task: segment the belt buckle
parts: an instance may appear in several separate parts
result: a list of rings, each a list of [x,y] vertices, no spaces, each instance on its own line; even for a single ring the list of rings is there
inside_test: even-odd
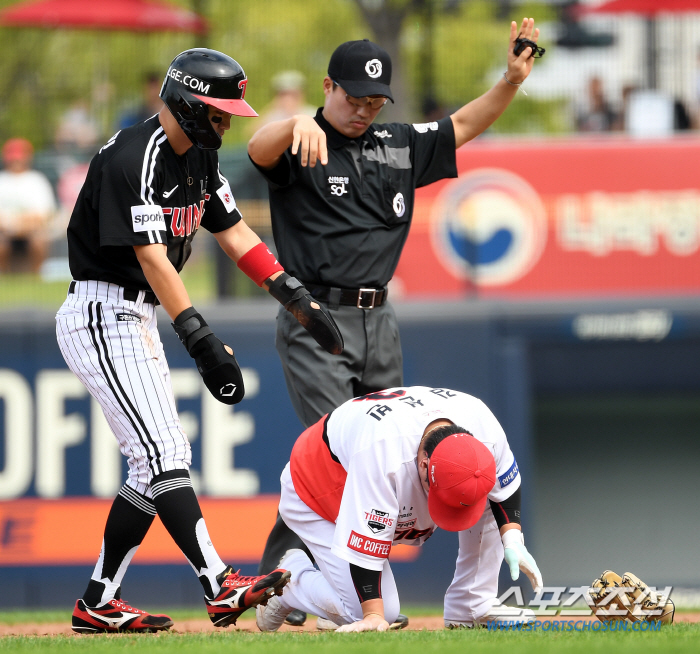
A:
[[[377,290],[372,288],[361,288],[358,293],[357,308],[369,310],[375,308],[375,302],[376,298]],[[366,293],[371,294],[369,302],[369,306],[364,306],[363,301],[364,297],[362,295]]]

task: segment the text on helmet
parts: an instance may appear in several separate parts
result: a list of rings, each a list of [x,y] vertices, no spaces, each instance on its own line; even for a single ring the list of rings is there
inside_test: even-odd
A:
[[[208,94],[211,85],[189,74],[174,68],[170,68],[168,72],[168,76],[188,87],[201,93]]]

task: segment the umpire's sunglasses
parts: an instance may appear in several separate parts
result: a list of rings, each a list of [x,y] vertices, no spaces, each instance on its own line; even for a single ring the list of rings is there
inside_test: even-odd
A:
[[[350,95],[346,93],[345,98],[348,103],[358,108],[368,106],[372,109],[375,110],[379,109],[385,105],[388,99],[384,96],[380,97],[371,97],[367,96],[359,98]],[[334,85],[340,87],[340,86],[336,81],[332,80]]]

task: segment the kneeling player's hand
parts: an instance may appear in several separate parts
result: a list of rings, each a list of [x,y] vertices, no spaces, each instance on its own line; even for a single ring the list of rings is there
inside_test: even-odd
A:
[[[344,345],[343,338],[335,322],[330,314],[319,302],[315,301],[309,292],[300,281],[284,272],[273,280],[269,279],[264,282],[268,285],[270,294],[282,304],[326,351],[332,354],[340,354],[343,350]]]
[[[389,630],[390,626],[383,616],[376,614],[369,614],[359,621],[339,627],[335,632],[352,632],[375,631],[385,631]]]
[[[212,395],[221,402],[229,405],[236,404],[243,399],[245,391],[241,372],[232,349],[215,336],[202,317],[194,308],[190,307],[177,316],[172,324],[178,336],[190,355],[195,361],[198,370],[205,384]]]
[[[514,581],[518,579],[520,569],[524,572],[530,581],[535,592],[542,590],[543,585],[542,576],[534,559],[525,547],[523,535],[521,529],[509,529],[503,533],[502,540],[504,547],[504,556],[510,570],[511,577]]]

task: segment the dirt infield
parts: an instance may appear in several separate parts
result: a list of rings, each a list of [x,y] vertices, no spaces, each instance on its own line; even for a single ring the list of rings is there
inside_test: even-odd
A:
[[[0,625],[0,637],[5,636],[35,635],[40,636],[71,635],[80,636],[72,632],[69,624],[36,624],[26,623],[14,625]],[[178,620],[170,632],[183,633],[200,633],[222,631],[213,627],[210,621],[202,619],[202,620]],[[431,631],[444,629],[443,619],[439,616],[431,616],[429,617],[411,617],[408,629],[416,631],[426,630]],[[241,619],[236,627],[231,627],[228,631],[258,632],[254,619]],[[304,627],[293,627],[285,625],[279,630],[282,632],[316,632],[316,619],[310,619]],[[675,622],[694,623],[700,622],[700,613],[678,613],[675,618]],[[562,617],[552,617],[560,620],[567,619]],[[593,618],[582,618],[588,620]]]

